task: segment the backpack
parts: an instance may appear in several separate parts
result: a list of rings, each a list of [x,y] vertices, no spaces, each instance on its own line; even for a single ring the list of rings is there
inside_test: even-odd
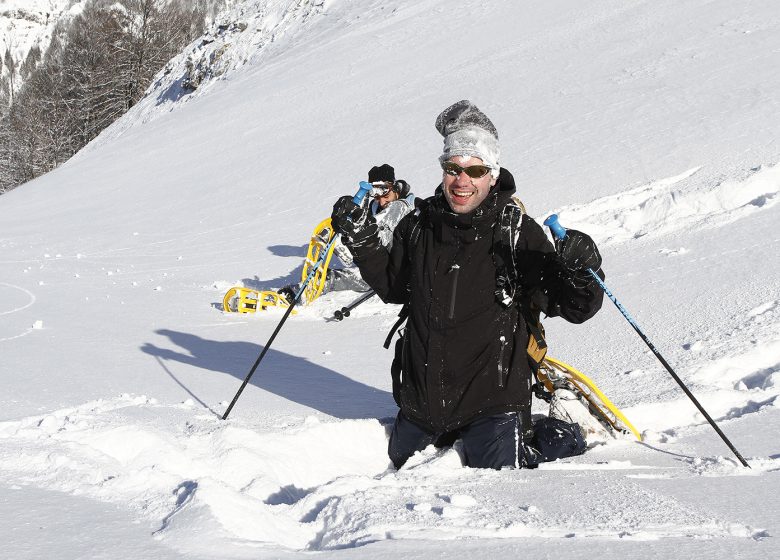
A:
[[[510,200],[502,209],[501,214],[494,227],[493,236],[493,255],[497,270],[497,285],[496,290],[497,298],[506,307],[516,304],[529,332],[527,351],[528,362],[535,375],[547,353],[547,347],[544,330],[540,320],[540,311],[531,308],[520,301],[519,281],[514,264],[514,249],[521,233],[522,216],[526,213],[523,203],[513,195]],[[399,397],[402,371],[405,328],[402,328],[395,347],[395,355],[391,366],[392,390],[395,401],[400,406]],[[411,262],[413,250],[416,246],[422,228],[420,216],[423,209],[418,206],[413,213],[415,219],[409,243],[409,258]],[[409,314],[409,303],[400,310],[398,319],[389,332],[383,346],[388,349],[395,333],[407,319]]]

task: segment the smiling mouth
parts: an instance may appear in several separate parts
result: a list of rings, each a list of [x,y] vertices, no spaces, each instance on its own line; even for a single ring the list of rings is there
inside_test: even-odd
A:
[[[468,199],[476,193],[471,190],[466,190],[450,189],[451,195],[455,198],[464,199]]]

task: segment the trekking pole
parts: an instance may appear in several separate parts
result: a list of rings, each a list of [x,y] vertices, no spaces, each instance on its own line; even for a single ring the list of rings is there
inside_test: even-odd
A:
[[[624,307],[618,301],[595,271],[589,268],[587,272],[593,277],[604,292],[615,305],[624,317],[634,329],[673,378],[717,433],[739,460],[743,466],[750,468],[750,466],[687,387],[640,328]],[[566,237],[566,229],[559,224],[557,214],[553,214],[544,221],[544,225],[549,227],[554,237],[561,240]]]
[[[313,277],[320,264],[326,259],[331,247],[335,242],[338,237],[335,235],[323,249],[318,260],[312,268],[307,278],[303,281],[288,308],[257,359],[242,383],[240,387],[222,417],[222,421],[226,419],[246,386],[261,362],[295,306],[306,287]],[[353,198],[354,203],[360,205],[363,199],[373,186],[369,183],[361,180],[359,190]]]
[[[360,297],[347,306],[340,308],[342,309],[334,311],[334,317],[337,321],[341,321],[345,318],[350,316],[350,312],[358,306],[366,301],[375,295],[375,291],[371,290]]]

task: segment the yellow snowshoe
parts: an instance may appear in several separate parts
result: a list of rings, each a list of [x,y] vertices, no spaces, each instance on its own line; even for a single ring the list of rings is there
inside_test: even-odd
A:
[[[274,291],[262,291],[254,290],[242,287],[232,287],[226,293],[223,299],[223,310],[226,312],[249,313],[255,313],[258,309],[265,310],[270,307],[278,307],[285,308],[289,307],[290,303],[284,296]]]
[[[306,305],[310,304],[322,294],[325,284],[328,267],[332,257],[335,244],[328,245],[335,236],[335,232],[331,224],[331,219],[327,218],[316,226],[312,235],[301,275],[301,283],[305,282],[314,267],[320,260],[323,251],[327,248],[327,254],[322,262],[317,268],[311,280],[306,286],[301,298]]]
[[[569,389],[586,402],[590,412],[606,429],[625,434],[631,433],[641,442],[641,435],[625,416],[604,394],[591,379],[581,372],[569,365],[550,357],[545,357],[537,371],[537,377],[544,388],[550,395],[557,389],[562,388]]]
[[[328,246],[328,252],[325,258],[318,267],[300,298],[300,304],[308,305],[321,295],[325,286],[325,282],[328,268],[336,244],[328,245],[336,234],[331,225],[331,219],[327,218],[317,225],[312,235],[304,262],[301,278],[301,284],[307,279],[313,267],[319,262],[324,250]],[[254,313],[259,309],[264,310],[270,307],[279,307],[286,308],[292,303],[288,297],[275,291],[259,291],[237,286],[229,289],[223,299],[223,308],[225,312]]]

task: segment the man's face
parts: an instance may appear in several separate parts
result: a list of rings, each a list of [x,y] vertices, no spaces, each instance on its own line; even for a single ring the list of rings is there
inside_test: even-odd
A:
[[[458,214],[466,214],[476,209],[485,199],[496,181],[489,172],[478,178],[471,178],[465,171],[461,171],[454,176],[444,171],[443,176],[443,186],[445,198],[454,212]],[[446,160],[464,168],[475,166],[484,166],[483,162],[480,158],[468,156],[456,156]]]
[[[386,190],[385,190],[384,194],[375,197],[378,203],[380,209],[385,209],[387,205],[394,201],[399,199],[399,195],[393,188],[392,183],[385,183],[384,186]]]

